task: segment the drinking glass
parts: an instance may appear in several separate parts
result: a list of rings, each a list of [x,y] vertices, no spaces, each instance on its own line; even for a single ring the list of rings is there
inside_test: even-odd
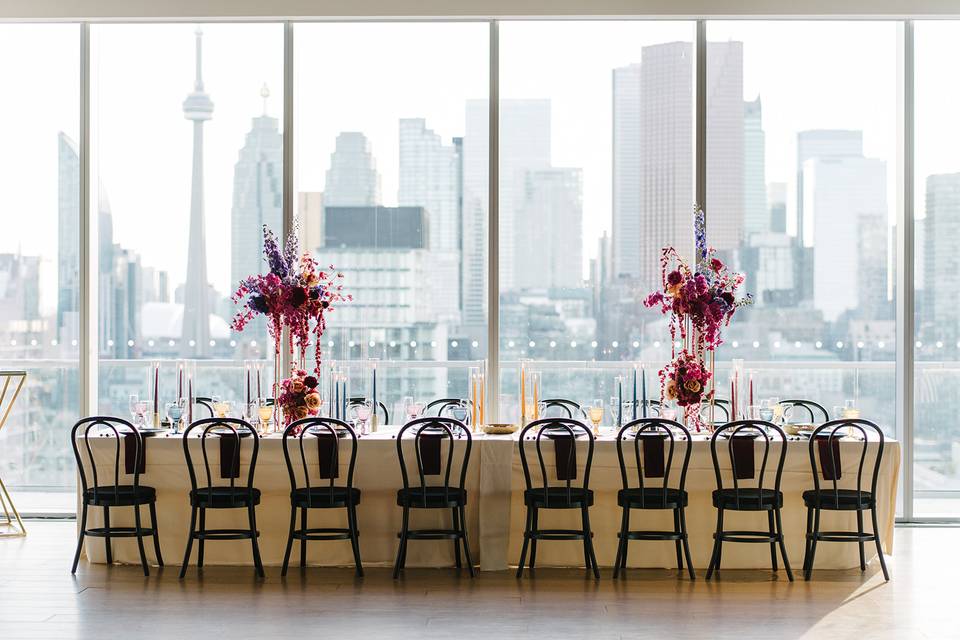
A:
[[[149,403],[144,400],[138,400],[135,404],[135,411],[136,419],[135,424],[140,428],[146,427],[146,415],[149,409]]]
[[[466,423],[467,417],[468,416],[467,407],[461,404],[451,407],[451,416],[455,419],[461,422]]]
[[[259,404],[257,400],[253,400],[245,405],[244,414],[243,418],[254,426],[256,426],[259,418]]]
[[[180,424],[184,411],[185,400],[182,398],[175,402],[170,402],[166,403],[165,408],[166,415],[174,434],[180,433]]]
[[[371,414],[372,403],[368,400],[363,401],[354,405],[356,418],[360,425],[360,431],[361,435],[367,435],[369,432],[367,424]]]
[[[620,404],[617,397],[611,396],[609,401],[611,416],[611,420],[615,425],[618,414],[618,409],[620,408]]]
[[[761,420],[769,422],[775,417],[775,411],[774,407],[771,403],[770,399],[762,399],[759,406],[759,414]]]
[[[264,402],[259,405],[258,411],[260,432],[265,434],[269,429],[273,412],[273,407]]]
[[[834,419],[841,419],[843,416],[844,407],[840,406],[832,406],[832,414]]]
[[[844,406],[842,410],[842,418],[849,419],[855,419],[860,417],[860,411],[856,407],[855,400],[851,399],[846,399],[844,402]]]
[[[594,435],[599,435],[600,424],[603,418],[604,412],[604,404],[602,399],[594,399],[591,404],[588,411],[588,416],[593,426]]]
[[[416,419],[419,416],[423,409],[423,404],[419,402],[413,401],[411,397],[411,402],[407,405],[406,405],[405,409],[408,421]]]
[[[677,409],[668,405],[667,403],[661,404],[659,413],[661,418],[675,421],[677,417]]]
[[[778,424],[784,421],[785,413],[785,408],[781,403],[781,398],[773,396],[769,398],[768,400],[769,405],[773,411],[773,422]]]
[[[139,401],[138,394],[130,394],[129,399],[128,408],[131,415],[135,423],[137,418],[137,408]]]

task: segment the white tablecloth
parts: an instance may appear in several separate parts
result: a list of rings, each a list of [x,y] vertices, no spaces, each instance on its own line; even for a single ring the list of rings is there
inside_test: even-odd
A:
[[[475,436],[466,485],[468,495],[467,522],[472,554],[483,570],[502,570],[518,561],[525,517],[522,496],[524,482],[515,436]],[[358,512],[361,554],[365,566],[391,565],[395,556],[402,509],[396,506],[396,490],[402,485],[394,437],[389,430],[361,438],[354,484],[363,492]],[[147,438],[146,471],[139,482],[157,489],[162,550],[167,564],[179,564],[183,558],[190,513],[188,494],[190,486],[179,436]],[[262,438],[254,485],[263,492],[257,518],[263,563],[276,566],[282,563],[290,517],[289,480],[278,435]],[[613,565],[621,516],[615,495],[621,487],[615,442],[610,436],[597,440],[590,485],[596,495],[590,515],[598,561],[605,566]],[[707,440],[694,440],[686,486],[690,496],[686,515],[694,566],[704,568],[709,562],[716,517],[710,496],[716,484]],[[813,486],[806,441],[789,441],[783,479],[783,523],[788,554],[795,570],[801,566],[804,543],[805,511],[800,494]],[[878,486],[878,513],[884,550],[891,553],[900,456],[899,442],[887,440]],[[672,567],[676,561],[672,542],[630,542],[628,565],[642,567]],[[427,540],[409,543],[407,566],[453,566],[453,543]],[[574,541],[547,541],[539,544],[537,566],[583,566],[582,545]],[[769,567],[768,545],[727,543],[724,547],[723,563],[726,568]],[[205,564],[252,564],[250,541],[212,541],[206,545]],[[312,565],[350,565],[353,559],[348,541],[309,542],[308,563]],[[824,543],[818,546],[817,568],[849,568],[859,565],[857,544]],[[245,528],[246,510],[208,510],[207,528]],[[631,529],[672,528],[671,512],[633,511]],[[450,511],[415,510],[410,520],[413,528],[449,527]],[[766,529],[765,513],[727,513],[726,528]],[[346,526],[345,510],[313,509],[310,514],[310,527]],[[579,527],[579,511],[551,512],[541,511],[540,527]],[[841,444],[844,481],[855,477],[861,443],[847,440]],[[139,563],[135,539],[113,539],[114,560],[126,563]],[[824,513],[822,530],[855,529],[854,513]],[[110,438],[92,438],[92,449],[105,470],[112,464],[115,441]],[[103,539],[88,538],[84,550],[90,562],[105,562]],[[113,526],[132,525],[133,509],[128,507],[111,509]],[[250,446],[246,438],[241,449],[241,479],[247,476]],[[91,506],[88,527],[102,526],[102,509]],[[580,440],[577,453],[584,457],[586,443]],[[463,440],[455,448],[457,460],[463,453]],[[295,542],[291,561],[297,562],[299,549]],[[771,459],[775,458],[779,445],[771,445]],[[875,555],[873,546],[868,544],[868,559]],[[146,541],[148,557],[152,561],[151,543]],[[341,456],[341,467],[345,472],[346,456]],[[213,461],[219,448],[212,446]]]

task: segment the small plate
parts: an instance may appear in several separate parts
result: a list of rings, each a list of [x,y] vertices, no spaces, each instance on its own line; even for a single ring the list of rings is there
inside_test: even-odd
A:
[[[147,428],[139,429],[140,436],[145,438],[148,437],[157,436],[161,434],[167,433],[170,429]]]

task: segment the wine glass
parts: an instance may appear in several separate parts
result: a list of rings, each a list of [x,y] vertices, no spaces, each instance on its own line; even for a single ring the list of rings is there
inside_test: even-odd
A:
[[[243,418],[254,426],[256,426],[259,416],[259,404],[257,400],[252,400],[245,405]]]
[[[660,405],[660,417],[664,419],[669,420],[675,421],[677,417],[677,408],[670,406],[665,402]]]
[[[139,401],[138,394],[130,394],[129,397],[128,409],[133,419],[135,424],[137,420],[137,409]]]
[[[458,404],[451,407],[450,412],[452,417],[457,420],[465,424],[467,420],[468,414],[467,407],[462,404]]]
[[[266,403],[266,400],[259,403],[258,411],[260,432],[264,433],[268,432],[271,422],[274,407]]]
[[[408,421],[411,421],[417,418],[420,414],[423,408],[423,404],[415,401],[414,401],[412,397],[408,399],[409,403],[405,404],[405,411]]]
[[[770,399],[761,399],[759,407],[759,411],[760,419],[769,423],[774,418],[775,410],[771,403]]]
[[[618,410],[620,404],[616,396],[611,396],[609,401],[610,409],[611,421],[615,423],[618,416],[619,415]]]
[[[184,411],[185,400],[182,398],[174,402],[169,402],[165,404],[165,410],[167,418],[174,434],[180,433],[180,424]]]
[[[364,400],[354,405],[355,413],[357,420],[360,424],[360,431],[361,435],[365,435],[369,434],[367,423],[370,418],[372,405],[371,401],[367,400]]]
[[[860,417],[860,411],[856,407],[855,400],[851,399],[845,399],[844,404],[842,411],[842,418],[849,419],[855,419]]]
[[[146,427],[146,415],[149,409],[149,403],[145,400],[138,400],[135,404],[135,411],[136,419],[135,424],[140,428]]]
[[[783,422],[785,417],[785,406],[781,404],[781,399],[775,396],[768,399],[769,404],[773,411],[773,422],[779,424]]]
[[[604,404],[602,399],[594,399],[591,403],[588,412],[588,416],[594,428],[593,429],[595,435],[599,435],[599,429],[604,413]]]

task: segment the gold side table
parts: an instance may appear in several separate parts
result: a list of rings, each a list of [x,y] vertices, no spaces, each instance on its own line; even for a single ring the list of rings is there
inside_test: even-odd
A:
[[[0,371],[0,430],[1,432],[25,383],[27,376],[26,371]],[[0,537],[21,537],[26,535],[26,529],[8,491],[0,477],[0,502],[5,520],[0,519]]]

